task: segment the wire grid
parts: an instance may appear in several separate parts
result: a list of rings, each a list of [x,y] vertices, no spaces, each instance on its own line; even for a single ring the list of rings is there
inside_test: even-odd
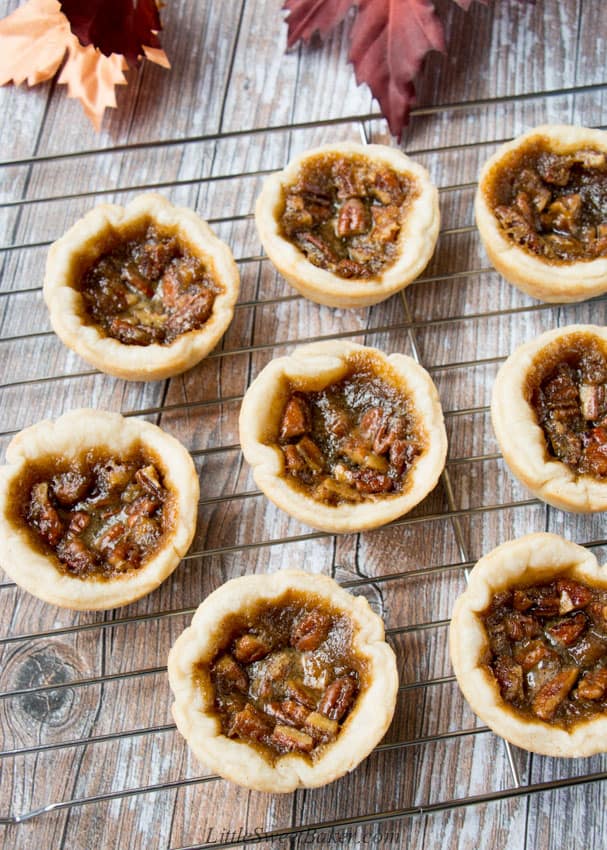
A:
[[[316,830],[376,824],[388,821],[580,785],[607,779],[607,771],[593,771],[542,782],[522,781],[510,747],[505,743],[512,781],[509,787],[481,794],[456,796],[413,806],[268,830],[245,842],[240,839],[203,843],[195,847],[227,847],[287,838]],[[479,464],[500,459],[500,453],[488,451],[449,459],[441,479],[448,507],[435,513],[408,515],[390,525],[404,528],[418,523],[445,522],[451,525],[457,544],[459,561],[340,582],[343,586],[355,591],[399,581],[469,570],[474,564],[460,524],[464,518],[478,517],[506,509],[523,508],[540,504],[536,499],[520,498],[458,509],[450,473],[460,464]],[[406,290],[399,295],[405,320],[365,327],[362,333],[366,337],[398,329],[408,335],[413,356],[432,374],[501,363],[503,356],[457,361],[439,365],[422,361],[418,333],[441,325],[548,311],[556,305],[531,303],[488,311],[464,313],[436,319],[415,320]],[[0,824],[16,824],[51,812],[220,780],[218,776],[191,777],[66,800],[51,800],[44,806],[27,812],[10,812],[0,818]],[[0,637],[1,646],[113,629],[129,624],[193,614],[195,607],[182,607],[63,627]],[[3,750],[0,759],[42,753],[61,748],[85,746],[175,730],[174,724],[164,724]],[[118,680],[164,673],[167,668],[163,665],[0,692],[0,700],[92,686]],[[220,144],[241,134],[239,132],[155,143],[119,146],[111,149],[35,157],[0,163],[0,167],[36,165],[90,155],[114,155],[120,152],[210,141]],[[23,208],[34,203],[50,203],[134,191],[180,187],[205,181],[224,179],[220,176],[157,183],[10,201],[0,204],[0,208]],[[230,544],[190,551],[184,561],[272,546],[322,539],[331,535],[313,531],[268,540]],[[242,395],[230,395],[217,399],[154,405],[124,410],[123,415],[152,417],[171,412],[201,411],[217,402],[239,405]],[[478,725],[378,745],[377,751],[404,750],[410,747],[490,733],[487,727]],[[607,90],[607,83],[449,106],[454,112],[527,99],[589,94]],[[97,375],[95,369],[80,369],[58,374],[20,378],[0,385],[0,391]],[[363,141],[367,141],[369,124],[380,116],[370,114],[297,126],[310,131],[350,124],[358,127]],[[433,619],[410,625],[400,625],[386,630],[388,641],[400,635],[447,627],[448,619]],[[412,286],[494,272],[490,267],[478,267],[445,275],[423,275]],[[237,311],[299,300],[301,296],[291,294],[238,302]],[[454,683],[453,675],[418,679],[400,685],[400,692]],[[236,349],[214,351],[209,359],[272,350],[278,343],[270,341]],[[487,405],[454,407],[445,411],[446,420],[488,413]],[[236,499],[251,499],[261,496],[259,490],[249,489],[229,495],[201,499],[201,505]],[[236,442],[208,448],[192,448],[194,458],[241,450]],[[0,346],[21,340],[50,338],[53,332],[45,330],[0,337]],[[0,254],[46,248],[51,240],[0,246]],[[24,294],[40,295],[41,286],[0,291],[0,301]],[[440,238],[476,232],[472,224],[442,229]],[[253,219],[251,213],[208,219],[214,225]],[[441,193],[474,190],[474,182],[441,185]],[[269,262],[260,254],[236,258],[240,265]],[[282,347],[329,337],[322,335],[281,341]],[[230,179],[266,175],[271,169],[229,174]],[[592,549],[607,545],[607,538],[578,540]],[[332,338],[360,337],[361,328],[328,335]],[[484,146],[483,141],[434,149],[451,152],[459,148]],[[268,134],[295,129],[291,126],[266,128],[252,132]],[[414,110],[413,118],[437,111],[430,108]],[[0,438],[7,439],[20,429],[0,430]],[[0,582],[0,591],[15,586],[11,581]],[[431,151],[419,150],[411,153],[418,156]]]

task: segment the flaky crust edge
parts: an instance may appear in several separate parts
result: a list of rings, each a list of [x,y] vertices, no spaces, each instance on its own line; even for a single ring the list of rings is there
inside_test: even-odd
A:
[[[588,756],[607,750],[607,717],[600,717],[578,724],[568,731],[537,721],[522,719],[502,699],[497,681],[482,662],[488,647],[486,633],[479,616],[489,605],[494,594],[517,583],[550,581],[559,575],[607,588],[607,574],[589,551],[555,534],[534,533],[503,544],[482,558],[471,571],[468,588],[457,600],[454,607],[449,632],[450,656],[459,686],[474,712],[496,733],[517,746],[541,754],[564,757]]]
[[[169,682],[175,698],[172,711],[177,727],[199,760],[224,778],[251,789],[275,793],[288,793],[299,787],[317,787],[332,782],[355,768],[381,740],[392,720],[398,689],[398,677],[394,652],[385,641],[383,621],[372,611],[365,597],[351,595],[330,578],[297,570],[286,570],[271,574],[246,576],[229,581],[204,600],[197,610],[191,624],[176,641],[169,654],[168,667]],[[221,734],[219,720],[212,714],[214,694],[211,685],[199,687],[194,682],[194,668],[199,661],[212,653],[221,633],[221,622],[231,613],[255,604],[259,599],[279,599],[289,588],[318,596],[351,618],[355,625],[353,643],[355,650],[366,658],[370,666],[370,684],[361,694],[334,744],[328,745],[319,759],[313,765],[297,754],[284,755],[273,766],[249,745]]]
[[[191,209],[173,206],[167,199],[155,192],[136,196],[127,206],[102,204],[92,209],[51,246],[48,253],[43,291],[53,329],[64,343],[88,362],[105,373],[129,380],[152,380],[165,378],[185,371],[203,359],[218,343],[231,321],[241,285],[238,270],[229,247],[217,238],[205,221]],[[212,263],[222,290],[216,297],[211,315],[202,328],[183,334],[169,345],[152,344],[147,346],[127,345],[100,333],[96,326],[84,323],[81,317],[82,296],[73,286],[74,269],[81,255],[89,256],[91,263],[95,258],[95,244],[101,235],[111,230],[119,231],[147,219],[176,231],[203,261]]]
[[[447,440],[441,405],[435,385],[427,372],[409,356],[398,353],[387,355],[377,349],[341,340],[330,340],[299,347],[291,355],[273,360],[260,373],[246,392],[242,403],[239,420],[240,443],[245,458],[251,466],[255,482],[270,500],[280,508],[313,528],[336,533],[356,532],[381,526],[411,510],[434,488],[444,467],[447,450]],[[334,506],[324,505],[294,488],[283,478],[284,456],[278,447],[264,444],[266,437],[276,434],[284,400],[282,389],[286,381],[292,378],[303,379],[310,390],[319,390],[342,377],[348,369],[349,357],[366,352],[392,367],[405,386],[426,437],[426,449],[416,460],[407,474],[407,485],[404,493],[376,501]]]
[[[573,512],[594,512],[607,510],[607,482],[603,483],[588,475],[578,476],[564,463],[548,455],[543,431],[538,424],[533,409],[524,398],[524,382],[534,359],[542,349],[554,341],[576,334],[589,334],[597,337],[607,345],[607,328],[591,325],[571,325],[549,331],[518,347],[508,358],[499,370],[493,387],[491,409],[492,425],[505,461],[513,474],[539,498],[560,509]]]
[[[0,565],[17,584],[35,596],[54,605],[80,610],[103,610],[127,604],[153,591],[173,572],[187,551],[195,533],[199,495],[199,481],[192,459],[180,442],[151,423],[134,419],[127,419],[116,413],[89,409],[69,411],[55,421],[45,420],[25,429],[15,436],[7,448],[7,465],[0,467]],[[137,443],[151,450],[158,461],[166,483],[175,497],[174,531],[154,557],[133,574],[104,581],[87,581],[61,573],[50,559],[30,544],[27,534],[12,523],[7,515],[8,494],[13,481],[19,477],[27,462],[55,453],[68,457],[78,457],[81,452],[97,446],[124,453]]]
[[[431,181],[427,170],[397,149],[381,145],[362,145],[351,141],[326,145],[306,151],[295,158],[283,170],[267,178],[256,203],[255,218],[259,234],[265,250],[272,263],[291,285],[305,297],[315,302],[333,307],[358,308],[378,303],[403,289],[420,275],[432,257],[439,231],[440,219],[438,191]],[[400,252],[397,260],[376,278],[362,279],[344,279],[309,262],[303,253],[280,235],[276,211],[281,201],[283,185],[293,182],[304,160],[331,152],[358,155],[384,162],[396,171],[407,175],[415,181],[419,194],[407,208],[405,221],[399,236]]]
[[[569,263],[549,263],[519,247],[504,235],[486,199],[484,183],[493,167],[508,153],[538,136],[548,137],[556,153],[566,153],[588,146],[607,152],[607,135],[605,131],[570,125],[541,125],[505,144],[486,162],[481,171],[475,199],[475,212],[476,222],[484,247],[493,266],[505,279],[525,293],[540,300],[561,303],[585,300],[607,291],[607,258]]]

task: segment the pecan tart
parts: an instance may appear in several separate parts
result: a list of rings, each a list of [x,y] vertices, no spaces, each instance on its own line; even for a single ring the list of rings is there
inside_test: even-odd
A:
[[[256,204],[255,217],[261,241],[272,263],[294,288],[310,300],[330,306],[355,308],[374,304],[401,290],[421,274],[432,256],[439,230],[438,192],[425,169],[397,149],[379,145],[365,145],[344,142],[309,150],[294,159],[284,170],[269,177]]]
[[[137,197],[125,207],[104,204],[93,209],[51,246],[48,256],[43,290],[53,328],[64,343],[97,368],[111,375],[132,380],[160,379],[183,372],[203,359],[218,342],[230,323],[240,286],[238,270],[229,248],[214,235],[206,223],[192,210],[174,206],[158,194],[150,193]]]
[[[475,204],[477,226],[491,263],[507,280],[528,294],[541,300],[563,302],[584,300],[607,291],[607,132],[569,125],[547,125],[538,127],[500,148],[481,170]]]
[[[408,512],[435,487],[445,462],[447,442],[438,393],[428,373],[408,356],[400,354],[385,355],[379,350],[344,341],[326,341],[297,348],[291,356],[275,359],[266,366],[246,392],[240,414],[240,439],[244,455],[253,468],[254,480],[271,501],[291,515],[313,527],[332,532],[353,532],[380,526]]]
[[[7,450],[7,465],[0,468],[0,565],[16,583],[41,599],[60,606],[84,610],[112,608],[129,603],[152,591],[174,570],[189,547],[195,531],[199,493],[198,478],[191,457],[182,445],[155,425],[103,411],[83,409],[67,413],[55,421],[42,421],[16,434]]]
[[[169,680],[175,699],[172,710],[178,728],[199,760],[223,777],[254,790],[288,793],[301,786],[314,787],[331,782],[357,766],[380,741],[392,720],[398,688],[395,654],[385,641],[383,623],[363,597],[352,596],[328,577],[287,570],[273,574],[246,576],[227,582],[203,601],[189,626],[172,647],[168,661]]]
[[[552,505],[565,510],[580,512],[602,511],[607,509],[607,328],[589,325],[573,325],[547,332],[516,349],[499,370],[494,386],[491,409],[493,426],[505,460],[512,471],[535,495]]]
[[[607,750],[607,574],[589,551],[554,534],[536,533],[503,544],[481,559],[471,572],[467,591],[456,601],[450,628],[450,653],[458,683],[474,712],[498,734],[526,750],[556,756],[586,756]]]

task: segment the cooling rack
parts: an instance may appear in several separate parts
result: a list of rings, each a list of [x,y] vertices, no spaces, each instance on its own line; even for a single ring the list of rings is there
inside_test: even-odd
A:
[[[605,323],[607,298],[561,307],[535,302],[508,286],[486,263],[473,223],[472,201],[479,164],[502,142],[531,124],[531,116],[597,125],[607,83],[441,106],[441,119],[476,127],[457,142],[438,143],[408,147],[407,152],[427,167],[440,189],[442,224],[436,255],[426,272],[400,295],[365,311],[335,311],[309,303],[289,290],[260,251],[252,220],[253,204],[263,178],[300,150],[337,138],[386,141],[376,113],[327,120],[6,161],[1,164],[15,189],[1,205],[7,238],[1,249],[2,445],[23,426],[79,405],[107,407],[156,422],[182,440],[191,452],[202,476],[198,531],[191,550],[176,573],[152,596],[117,612],[82,614],[51,610],[5,580],[0,583],[2,674],[0,705],[3,731],[1,824],[14,844],[40,827],[63,843],[95,833],[108,818],[125,845],[187,849],[247,846],[395,846],[418,831],[429,848],[445,830],[481,825],[487,846],[498,846],[497,834],[531,835],[557,806],[572,805],[597,827],[596,796],[604,795],[605,758],[560,762],[511,749],[477,721],[459,693],[447,659],[446,632],[452,603],[465,586],[465,574],[481,554],[509,537],[533,530],[556,530],[592,548],[600,559],[607,544],[601,517],[569,517],[530,498],[505,469],[488,422],[488,400],[494,374],[514,345],[551,326],[586,321]],[[386,621],[388,638],[397,653],[401,682],[395,720],[385,740],[353,774],[324,790],[299,792],[280,800],[234,788],[192,761],[171,720],[165,660],[170,645],[189,620],[200,599],[229,577],[287,565],[331,574],[344,586],[365,596]],[[256,490],[240,454],[236,426],[239,403],[248,384],[268,360],[302,342],[342,336],[387,350],[408,352],[428,369],[440,390],[450,441],[449,459],[438,488],[414,512],[375,532],[339,537],[310,530],[281,514]],[[47,246],[79,215],[98,201],[119,201],[146,190],[162,191],[173,200],[196,207],[235,251],[243,283],[234,321],[219,349],[186,376],[149,385],[120,383],[91,369],[62,347],[49,328],[38,284]],[[415,124],[438,110],[417,109],[411,118]],[[59,177],[70,173],[69,192]]]

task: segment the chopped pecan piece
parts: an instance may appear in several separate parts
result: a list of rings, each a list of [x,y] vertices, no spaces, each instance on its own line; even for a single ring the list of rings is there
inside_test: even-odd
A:
[[[306,401],[303,397],[294,394],[289,400],[286,405],[282,416],[279,435],[281,441],[289,440],[306,434],[310,429],[311,420],[309,407]]]
[[[336,228],[337,235],[341,237],[357,235],[365,233],[370,227],[370,218],[369,211],[366,205],[358,198],[353,197],[345,201],[340,207],[337,219]]]
[[[72,514],[68,528],[67,533],[70,536],[76,536],[82,533],[91,523],[91,516],[87,513],[83,511],[79,511]]]
[[[584,608],[591,601],[593,596],[592,591],[588,588],[571,579],[565,578],[559,578],[556,582],[556,587],[561,595],[560,597],[559,614],[565,614],[572,610]]]
[[[357,439],[353,436],[342,444],[341,448],[342,454],[353,463],[383,473],[388,472],[389,464],[385,457],[370,450],[362,439]]]
[[[97,563],[97,559],[95,555],[85,544],[79,537],[66,537],[61,541],[57,547],[57,555],[60,561],[65,564],[69,571],[77,575],[82,575],[90,572],[94,570]]]
[[[141,468],[136,472],[134,477],[136,482],[149,494],[160,502],[164,499],[165,490],[158,477],[157,471],[153,464],[149,464],[148,466]]]
[[[515,654],[515,659],[522,668],[526,673],[542,660],[551,654],[547,646],[540,640],[533,640],[519,648]]]
[[[337,480],[328,476],[321,481],[314,492],[315,497],[322,501],[325,501],[331,504],[338,503],[342,501],[353,502],[362,502],[364,497],[352,486],[345,481],[339,478],[340,472],[336,466],[333,472],[337,475]]]
[[[285,459],[286,469],[293,474],[303,471],[306,467],[306,463],[303,457],[299,451],[296,445],[288,444],[282,447],[282,451]]]
[[[92,484],[91,477],[75,471],[69,471],[52,476],[51,484],[51,490],[53,495],[62,506],[71,506],[83,499],[87,494]]]
[[[589,631],[572,646],[568,648],[569,653],[574,659],[579,666],[587,667],[594,664],[602,658],[607,656],[607,639],[590,631]]]
[[[326,464],[322,452],[313,440],[306,435],[297,444],[297,448],[300,454],[303,458],[308,466],[315,472],[322,472]]]
[[[541,632],[541,628],[538,622],[531,616],[516,612],[512,612],[505,615],[504,620],[504,625],[506,634],[511,640],[516,641],[536,636]]]
[[[33,486],[28,509],[28,520],[33,523],[47,543],[53,547],[57,545],[63,536],[65,529],[57,511],[50,500],[48,482],[41,482]]]
[[[314,741],[312,737],[306,733],[300,730],[290,726],[279,725],[277,724],[271,736],[272,742],[282,749],[290,751],[298,751],[308,753],[314,748]]]
[[[228,737],[239,737],[248,738],[261,743],[268,741],[272,734],[272,729],[268,718],[256,709],[251,703],[247,703],[244,708],[233,717],[232,723],[228,732]]]
[[[134,526],[141,517],[151,517],[157,511],[160,506],[160,502],[156,499],[145,495],[138,498],[126,507],[126,512],[128,517],[127,522],[128,527]]]
[[[271,716],[283,723],[294,726],[303,726],[309,713],[308,709],[296,701],[290,700],[285,700],[281,702],[268,702],[265,707],[266,712]]]
[[[561,703],[565,700],[577,680],[579,671],[575,668],[566,668],[553,677],[540,688],[533,701],[532,708],[535,714],[543,720],[548,721],[552,719]]]
[[[336,721],[340,721],[350,709],[359,686],[351,677],[340,677],[332,682],[325,691],[318,706],[318,711],[329,718]]]
[[[312,711],[307,716],[304,722],[304,726],[309,733],[315,740],[326,741],[335,738],[339,729],[339,725],[336,720],[332,720],[324,715],[316,711]]]
[[[199,328],[209,319],[213,308],[214,300],[214,295],[207,287],[198,286],[192,292],[187,292],[178,300],[176,308],[168,317],[165,324],[167,341],[173,339],[183,334]]]
[[[546,633],[554,642],[568,647],[573,645],[586,629],[588,625],[588,620],[584,613],[581,611],[572,616],[561,619],[546,629]]]
[[[319,701],[319,694],[301,683],[300,681],[294,679],[290,679],[286,682],[285,691],[287,696],[296,701],[310,710],[315,710]]]
[[[582,455],[580,462],[580,471],[589,473],[599,477],[607,477],[607,427],[599,426],[590,431]]]
[[[293,646],[300,651],[312,651],[317,649],[327,637],[331,627],[331,618],[320,611],[312,610],[303,615],[295,625],[291,633],[290,643]]]
[[[154,545],[158,539],[161,533],[161,529],[157,520],[144,516],[138,516],[130,529],[130,538],[135,545],[143,549],[148,549]]]
[[[598,420],[604,416],[607,411],[607,386],[604,384],[596,384],[586,383],[581,385],[579,391],[582,415],[586,420],[591,421]]]
[[[265,639],[259,636],[249,633],[238,638],[234,644],[234,655],[240,663],[248,664],[261,659],[268,655],[272,648],[270,643]]]
[[[498,657],[495,661],[493,667],[494,672],[500,687],[500,691],[503,698],[512,702],[520,702],[523,698],[523,671],[521,666],[510,659]]]
[[[229,653],[223,653],[214,664],[213,671],[222,685],[235,688],[242,693],[246,693],[248,689],[248,678],[246,673]]]
[[[577,687],[576,692],[577,697],[583,699],[596,700],[603,699],[607,693],[607,668],[603,667],[586,673],[580,681]]]

